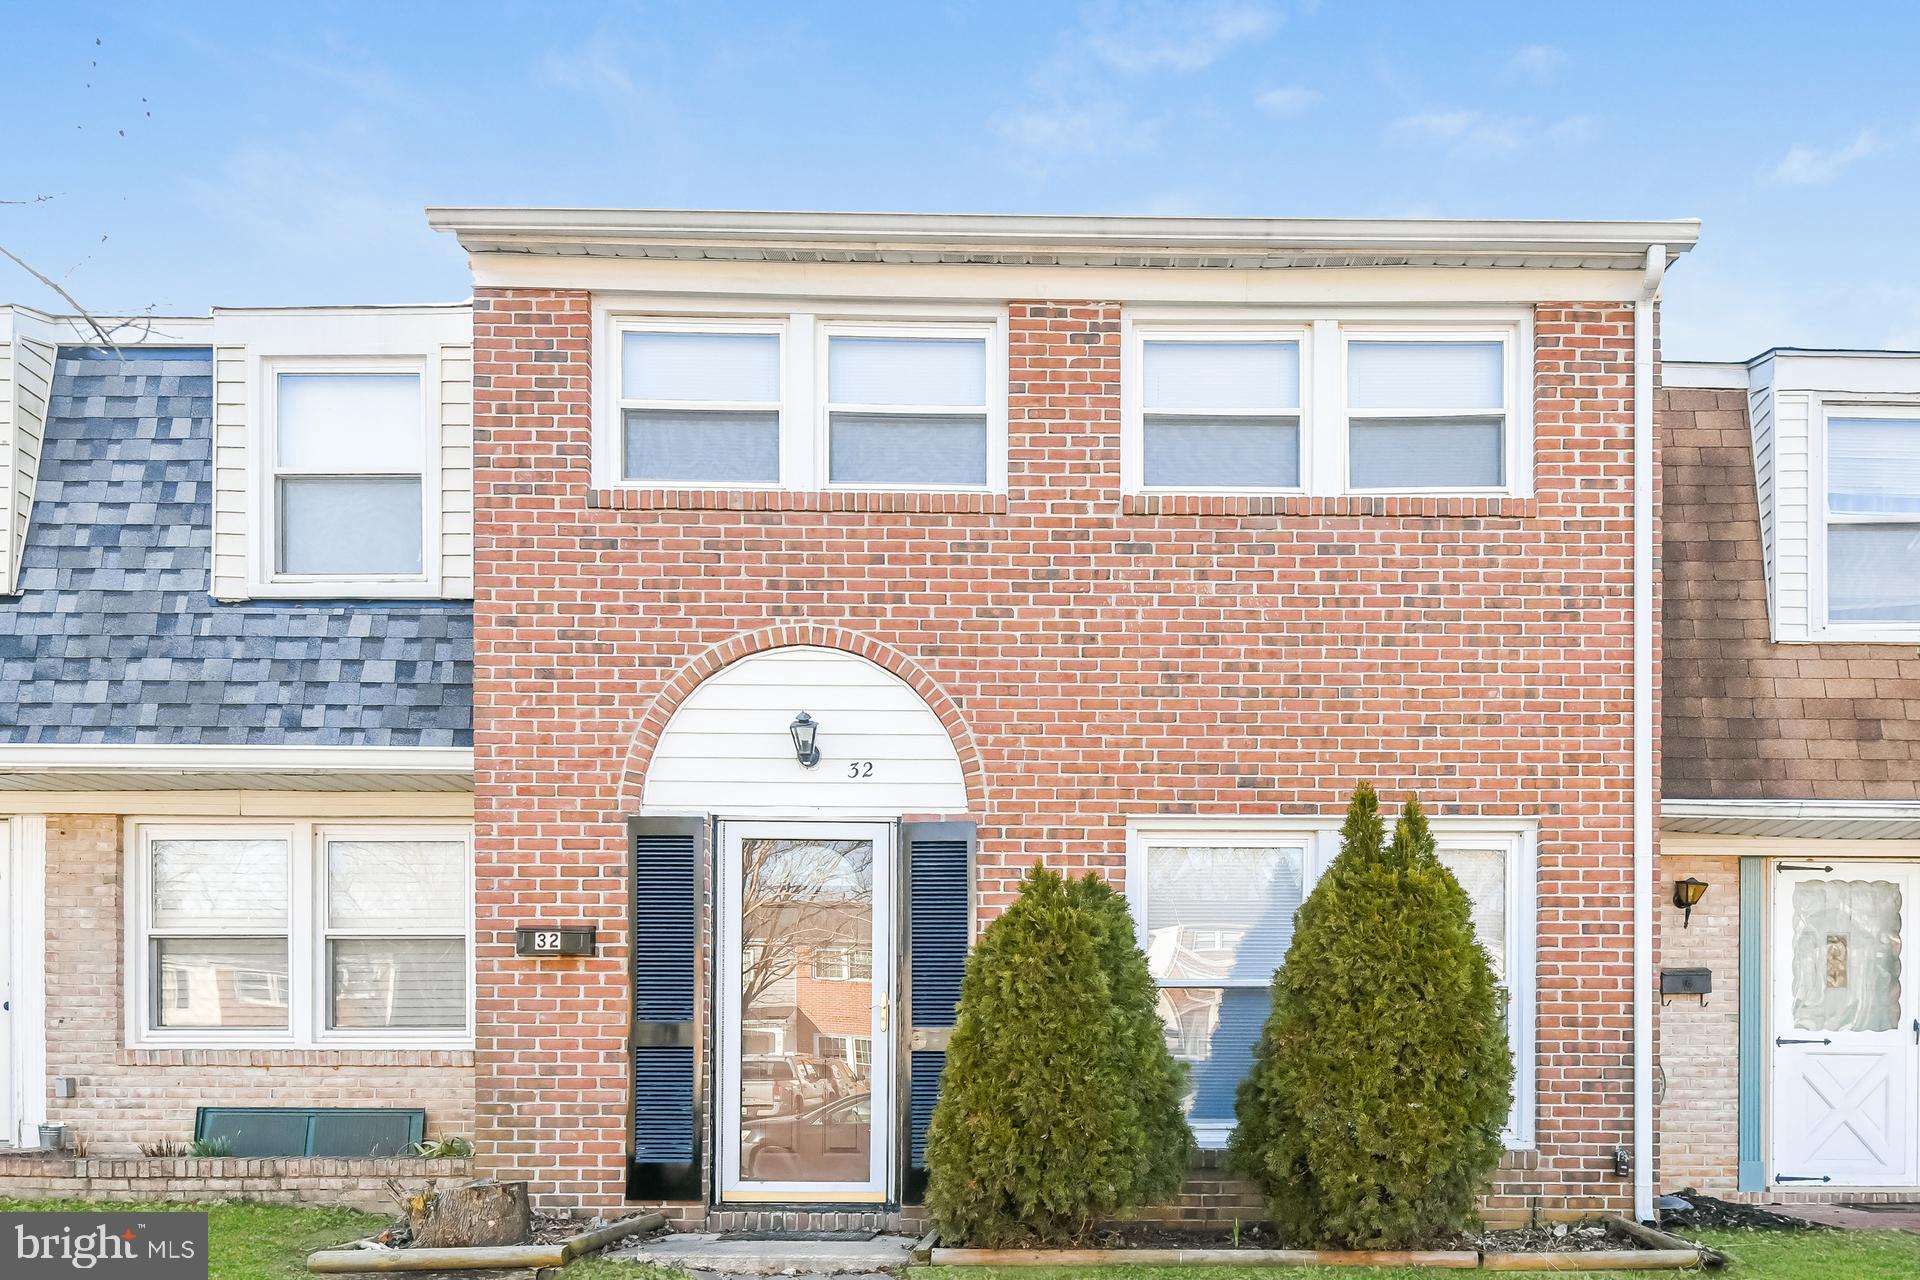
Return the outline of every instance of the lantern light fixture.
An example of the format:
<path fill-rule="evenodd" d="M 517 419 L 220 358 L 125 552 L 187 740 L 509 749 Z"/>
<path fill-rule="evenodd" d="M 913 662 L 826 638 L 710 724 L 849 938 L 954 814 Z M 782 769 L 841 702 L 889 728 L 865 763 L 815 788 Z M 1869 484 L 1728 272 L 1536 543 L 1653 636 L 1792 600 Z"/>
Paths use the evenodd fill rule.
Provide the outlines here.
<path fill-rule="evenodd" d="M 1707 883 L 1692 877 L 1675 882 L 1672 901 L 1673 905 L 1683 910 L 1683 929 L 1690 924 L 1691 911 L 1701 900 L 1709 887 Z"/>
<path fill-rule="evenodd" d="M 804 767 L 811 768 L 818 764 L 821 757 L 816 741 L 819 726 L 808 713 L 803 711 L 791 722 L 790 731 L 797 761 Z"/>

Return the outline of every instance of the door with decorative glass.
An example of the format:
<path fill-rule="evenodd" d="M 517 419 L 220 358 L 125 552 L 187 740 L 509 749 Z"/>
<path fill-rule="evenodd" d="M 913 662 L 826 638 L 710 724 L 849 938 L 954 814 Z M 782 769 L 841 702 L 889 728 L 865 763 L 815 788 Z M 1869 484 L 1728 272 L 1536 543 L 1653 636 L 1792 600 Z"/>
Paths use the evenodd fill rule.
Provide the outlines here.
<path fill-rule="evenodd" d="M 892 1147 L 893 826 L 883 823 L 728 822 L 721 824 L 723 853 L 718 972 L 721 1046 L 717 1072 L 721 1199 L 734 1201 L 865 1202 L 888 1199 Z"/>
<path fill-rule="evenodd" d="M 1900 1187 L 1920 1185 L 1920 1107 L 1915 1106 L 1920 1060 L 1920 960 L 1916 959 L 1915 911 L 1920 905 L 1920 867 L 1907 863 L 1795 864 L 1776 869 L 1773 920 L 1773 1181 L 1777 1186 Z"/>

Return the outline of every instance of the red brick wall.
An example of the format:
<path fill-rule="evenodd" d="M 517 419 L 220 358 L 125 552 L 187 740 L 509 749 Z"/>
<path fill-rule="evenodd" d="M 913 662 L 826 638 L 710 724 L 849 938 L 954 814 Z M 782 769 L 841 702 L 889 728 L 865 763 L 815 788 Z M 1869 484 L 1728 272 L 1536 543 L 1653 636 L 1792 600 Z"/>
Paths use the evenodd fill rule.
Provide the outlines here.
<path fill-rule="evenodd" d="M 1370 777 L 1391 802 L 1415 790 L 1435 814 L 1533 817 L 1540 823 L 1539 1151 L 1510 1161 L 1490 1209 L 1622 1208 L 1631 1186 L 1610 1171 L 1613 1149 L 1631 1145 L 1631 307 L 1572 303 L 1538 308 L 1535 499 L 1130 500 L 1119 494 L 1120 308 L 1094 302 L 1015 303 L 1010 330 L 1009 491 L 1005 498 L 593 492 L 588 475 L 590 314 L 585 292 L 481 289 L 476 300 L 476 695 L 480 1033 L 477 1128 L 482 1164 L 532 1176 L 543 1196 L 608 1207 L 622 1194 L 627 1020 L 623 833 L 670 680 L 712 647 L 751 631 L 804 640 L 851 632 L 881 661 L 898 654 L 940 688 L 967 729 L 970 794 L 982 796 L 980 901 L 993 912 L 1032 860 L 1122 877 L 1125 820 L 1142 815 L 1338 814 L 1354 781 Z M 599 923 L 601 956 L 567 964 L 513 958 L 511 926 L 534 916 Z"/>

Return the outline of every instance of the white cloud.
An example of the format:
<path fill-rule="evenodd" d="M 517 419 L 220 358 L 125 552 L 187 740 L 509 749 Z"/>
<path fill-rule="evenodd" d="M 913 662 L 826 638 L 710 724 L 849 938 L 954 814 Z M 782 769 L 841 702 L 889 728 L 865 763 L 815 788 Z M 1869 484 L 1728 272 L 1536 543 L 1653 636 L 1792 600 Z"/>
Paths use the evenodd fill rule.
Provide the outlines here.
<path fill-rule="evenodd" d="M 1569 59 L 1565 51 L 1555 46 L 1542 44 L 1531 44 L 1516 50 L 1509 59 L 1508 66 L 1511 72 L 1542 84 L 1552 80 Z"/>
<path fill-rule="evenodd" d="M 1136 153 L 1152 149 L 1156 133 L 1154 123 L 1134 117 L 1123 104 L 1105 97 L 1057 101 L 1001 114 L 991 121 L 993 130 L 1003 141 L 1029 156 L 1029 167 L 1046 169 L 1051 158 L 1071 158 Z"/>
<path fill-rule="evenodd" d="M 1846 169 L 1859 161 L 1886 149 L 1886 145 L 1872 129 L 1863 129 L 1854 139 L 1842 146 L 1824 149 L 1802 144 L 1793 145 L 1772 171 L 1772 180 L 1785 185 L 1822 185 L 1834 181 Z"/>
<path fill-rule="evenodd" d="M 1279 15 L 1269 6 L 1249 0 L 1209 0 L 1205 3 L 1170 3 L 1166 0 L 1103 0 L 1085 10 L 1085 42 L 1095 59 L 1124 74 L 1168 70 L 1192 72 L 1208 68 L 1239 45 L 1263 38 L 1279 25 Z"/>
<path fill-rule="evenodd" d="M 1302 86 L 1279 86 L 1263 90 L 1256 95 L 1254 101 L 1256 106 L 1265 113 L 1280 118 L 1291 118 L 1299 116 L 1311 109 L 1322 97 L 1319 91 Z"/>
<path fill-rule="evenodd" d="M 1579 114 L 1543 123 L 1530 117 L 1500 115 L 1473 109 L 1462 108 L 1415 113 L 1398 118 L 1388 125 L 1389 138 L 1404 142 L 1443 146 L 1455 153 L 1465 155 L 1491 155 L 1511 153 L 1539 145 L 1574 146 L 1591 141 L 1600 130 L 1596 118 Z"/>

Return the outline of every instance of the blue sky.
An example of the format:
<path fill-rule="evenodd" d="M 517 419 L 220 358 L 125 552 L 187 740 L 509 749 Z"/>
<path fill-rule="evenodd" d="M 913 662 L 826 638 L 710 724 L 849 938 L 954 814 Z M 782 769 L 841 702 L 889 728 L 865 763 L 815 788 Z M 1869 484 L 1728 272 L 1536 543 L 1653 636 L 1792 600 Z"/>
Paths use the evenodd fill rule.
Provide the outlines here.
<path fill-rule="evenodd" d="M 458 299 L 468 292 L 463 259 L 453 242 L 424 228 L 423 205 L 468 203 L 1164 214 L 1704 218 L 1703 245 L 1668 278 L 1665 338 L 1669 358 L 1739 358 L 1771 345 L 1920 347 L 1920 102 L 1912 94 L 1920 5 L 1404 4 L 1288 0 L 1050 3 L 552 3 L 147 5 L 0 0 L 0 114 L 0 206 L 0 240 L 97 310 L 195 313 L 209 306 Z M 0 260 L 0 298 L 59 306 L 34 280 Z"/>

